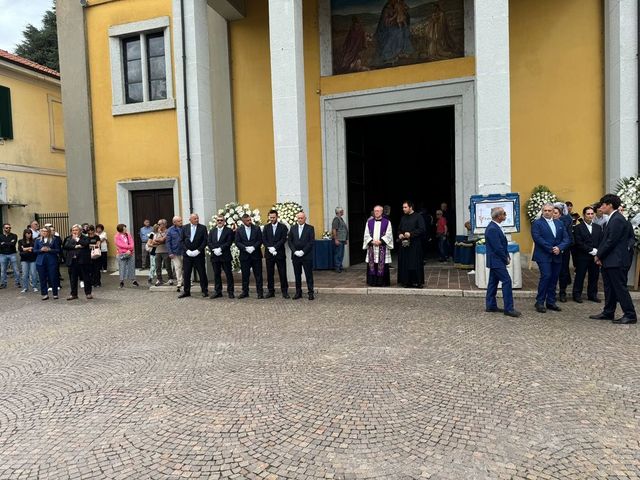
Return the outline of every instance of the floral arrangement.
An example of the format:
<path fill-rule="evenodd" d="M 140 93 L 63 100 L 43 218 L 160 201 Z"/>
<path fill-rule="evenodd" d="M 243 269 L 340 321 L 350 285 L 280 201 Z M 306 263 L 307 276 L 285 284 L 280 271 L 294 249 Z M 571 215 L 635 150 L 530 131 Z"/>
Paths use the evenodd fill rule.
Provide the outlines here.
<path fill-rule="evenodd" d="M 623 215 L 630 220 L 640 213 L 640 177 L 629 177 L 623 178 L 617 183 L 616 194 L 620 197 L 622 205 L 624 206 Z M 634 226 L 634 233 L 636 240 L 636 248 L 640 243 L 640 226 Z"/>
<path fill-rule="evenodd" d="M 285 201 L 287 202 L 275 203 L 272 207 L 272 209 L 277 211 L 280 218 L 283 222 L 289 226 L 293 225 L 296 221 L 296 214 L 303 211 L 302 206 L 295 202 L 291 201 Z"/>
<path fill-rule="evenodd" d="M 327 230 L 325 230 L 322 235 L 322 239 L 327 240 L 328 240 L 332 239 L 332 235 L 331 231 Z"/>
<path fill-rule="evenodd" d="M 532 193 L 525 205 L 527 215 L 531 223 L 540 217 L 542 206 L 547 203 L 554 203 L 558 201 L 557 196 L 551 192 L 549 188 L 543 185 L 539 185 L 533 189 Z"/>
<path fill-rule="evenodd" d="M 235 231 L 238 226 L 242 225 L 242 216 L 246 214 L 250 215 L 254 224 L 259 226 L 261 223 L 260 211 L 257 209 L 251 210 L 249 204 L 240 204 L 236 202 L 226 203 L 223 209 L 218 209 L 217 215 L 223 215 L 227 226 Z M 240 271 L 239 250 L 234 242 L 231 247 L 232 261 L 232 268 L 234 272 Z M 209 229 L 216 227 L 215 216 L 209 221 Z"/>

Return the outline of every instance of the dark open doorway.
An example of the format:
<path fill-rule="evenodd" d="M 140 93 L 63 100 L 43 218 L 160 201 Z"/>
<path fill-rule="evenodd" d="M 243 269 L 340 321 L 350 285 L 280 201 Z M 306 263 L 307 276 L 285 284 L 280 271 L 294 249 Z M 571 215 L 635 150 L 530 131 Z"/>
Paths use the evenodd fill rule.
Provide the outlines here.
<path fill-rule="evenodd" d="M 161 218 L 166 219 L 170 227 L 174 213 L 173 189 L 158 189 L 156 190 L 140 190 L 131 192 L 133 221 L 130 231 L 134 238 L 135 244 L 135 250 L 136 268 L 141 268 L 141 250 L 143 247 L 140 238 L 139 232 L 145 219 L 149 219 L 152 226 Z"/>
<path fill-rule="evenodd" d="M 455 137 L 454 106 L 435 108 L 372 116 L 350 118 L 346 120 L 348 211 L 351 242 L 349 250 L 351 265 L 364 261 L 364 253 L 360 240 L 363 236 L 365 223 L 375 204 L 391 206 L 390 218 L 395 231 L 402 214 L 402 202 L 408 198 L 415 203 L 417 212 L 424 208 L 433 216 L 443 201 L 449 205 L 450 238 L 455 238 L 455 213 L 453 209 L 455 202 Z"/>

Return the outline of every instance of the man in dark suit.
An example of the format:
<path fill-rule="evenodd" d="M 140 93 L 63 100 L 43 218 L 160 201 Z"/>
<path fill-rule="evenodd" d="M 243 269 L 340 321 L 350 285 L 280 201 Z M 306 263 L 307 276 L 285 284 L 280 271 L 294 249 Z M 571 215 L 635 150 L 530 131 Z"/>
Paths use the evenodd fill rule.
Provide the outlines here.
<path fill-rule="evenodd" d="M 234 298 L 234 281 L 232 269 L 232 261 L 231 246 L 234 240 L 234 234 L 232 230 L 226 226 L 224 215 L 216 215 L 216 226 L 210 229 L 208 239 L 208 244 L 211 255 L 211 260 L 214 276 L 215 293 L 210 297 L 213 299 L 222 297 L 222 284 L 221 271 L 224 270 L 227 283 L 227 292 L 229 298 Z"/>
<path fill-rule="evenodd" d="M 553 220 L 553 204 L 545 204 L 542 208 L 542 216 L 532 223 L 532 235 L 535 245 L 533 260 L 537 262 L 540 273 L 540 277 L 536 299 L 535 310 L 541 313 L 545 313 L 547 309 L 555 311 L 561 310 L 556 303 L 556 287 L 562 263 L 562 254 L 570 245 L 569 235 L 563 223 L 559 220 Z"/>
<path fill-rule="evenodd" d="M 310 225 L 306 224 L 306 214 L 300 211 L 296 216 L 296 224 L 291 227 L 288 236 L 288 243 L 292 253 L 292 260 L 295 278 L 296 293 L 293 298 L 294 300 L 302 298 L 302 270 L 304 269 L 308 290 L 308 299 L 313 301 L 314 297 L 313 268 L 313 247 L 315 238 L 314 227 Z"/>
<path fill-rule="evenodd" d="M 249 284 L 251 271 L 252 269 L 256 283 L 257 298 L 260 299 L 264 298 L 263 291 L 262 264 L 262 235 L 259 227 L 253 224 L 250 215 L 244 214 L 242 217 L 243 226 L 238 227 L 235 237 L 235 242 L 240 252 L 240 262 L 242 278 L 242 291 L 239 298 L 245 298 L 249 296 Z"/>
<path fill-rule="evenodd" d="M 562 202 L 558 202 L 553 206 L 559 209 L 560 215 L 558 219 L 562 222 L 569 236 L 570 244 L 561 254 L 561 264 L 558 284 L 559 290 L 558 301 L 565 303 L 567 300 L 566 292 L 567 288 L 572 282 L 570 270 L 571 246 L 574 242 L 572 229 L 573 223 L 573 219 L 569 213 L 564 213 L 568 211 L 568 210 Z"/>
<path fill-rule="evenodd" d="M 610 216 L 604 228 L 603 237 L 598 247 L 595 260 L 602 267 L 605 295 L 605 304 L 601 314 L 589 316 L 594 319 L 611 320 L 618 324 L 637 324 L 637 315 L 627 287 L 627 281 L 628 271 L 631 265 L 635 238 L 633 228 L 629 221 L 618 211 L 621 203 L 619 196 L 608 194 L 601 199 L 603 213 Z M 619 302 L 624 315 L 616 320 L 614 317 L 617 303 Z"/>
<path fill-rule="evenodd" d="M 192 213 L 189 218 L 189 224 L 183 226 L 181 234 L 185 252 L 183 256 L 183 291 L 177 298 L 191 297 L 191 277 L 193 269 L 197 271 L 199 276 L 201 289 L 203 297 L 208 297 L 208 280 L 206 272 L 205 257 L 205 249 L 207 245 L 207 228 L 203 225 L 199 224 L 199 218 L 198 214 Z"/>
<path fill-rule="evenodd" d="M 278 211 L 272 210 L 268 213 L 269 223 L 263 228 L 263 241 L 265 248 L 265 254 L 267 274 L 267 283 L 268 291 L 265 298 L 270 298 L 275 296 L 275 267 L 277 266 L 280 282 L 281 291 L 283 298 L 290 298 L 288 294 L 288 283 L 286 267 L 285 245 L 287 241 L 288 230 L 286 226 L 278 220 Z"/>
<path fill-rule="evenodd" d="M 600 302 L 597 296 L 597 286 L 599 275 L 599 266 L 595 263 L 594 258 L 597 252 L 597 248 L 602 238 L 602 227 L 594 223 L 595 211 L 591 205 L 583 209 L 583 222 L 579 223 L 573 228 L 574 244 L 572 251 L 575 273 L 572 295 L 575 302 L 582 303 L 582 295 L 584 280 L 588 271 L 587 298 L 592 301 Z"/>
<path fill-rule="evenodd" d="M 512 290 L 512 281 L 506 266 L 510 264 L 510 257 L 508 253 L 508 243 L 500 225 L 506 218 L 506 213 L 502 207 L 495 207 L 490 210 L 492 219 L 485 231 L 486 253 L 486 264 L 490 271 L 486 297 L 486 312 L 499 312 L 503 311 L 505 315 L 512 317 L 518 317 L 522 314 L 514 309 Z M 502 288 L 504 303 L 504 310 L 498 308 L 496 298 L 498 283 L 502 281 Z"/>

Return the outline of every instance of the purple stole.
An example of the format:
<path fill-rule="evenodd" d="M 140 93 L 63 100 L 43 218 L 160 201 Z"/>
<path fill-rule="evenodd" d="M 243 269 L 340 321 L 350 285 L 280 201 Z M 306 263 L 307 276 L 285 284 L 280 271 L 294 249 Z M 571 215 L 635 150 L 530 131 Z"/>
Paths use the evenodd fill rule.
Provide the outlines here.
<path fill-rule="evenodd" d="M 379 255 L 378 264 L 375 263 L 374 252 L 374 245 L 370 244 L 368 247 L 368 255 L 369 259 L 368 264 L 368 268 L 369 274 L 381 277 L 384 275 L 387 250 L 386 244 L 381 244 L 379 247 Z M 383 217 L 381 220 L 380 237 L 383 237 L 389 224 L 389 220 Z M 375 223 L 375 219 L 371 218 L 367 223 L 367 227 L 370 235 L 373 239 Z"/>

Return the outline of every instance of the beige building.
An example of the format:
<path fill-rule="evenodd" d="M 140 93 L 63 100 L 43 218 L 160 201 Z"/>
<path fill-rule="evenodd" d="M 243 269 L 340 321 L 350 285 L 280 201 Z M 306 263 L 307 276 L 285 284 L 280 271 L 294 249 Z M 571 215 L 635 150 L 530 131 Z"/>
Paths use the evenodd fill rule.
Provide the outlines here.
<path fill-rule="evenodd" d="M 68 210 L 64 135 L 61 96 L 60 73 L 0 49 L 0 220 L 13 224 L 13 232 L 20 237 L 24 228 L 40 213 L 64 213 Z"/>

